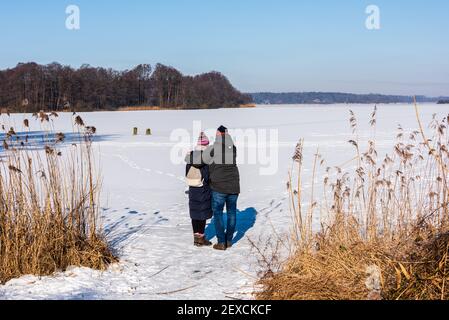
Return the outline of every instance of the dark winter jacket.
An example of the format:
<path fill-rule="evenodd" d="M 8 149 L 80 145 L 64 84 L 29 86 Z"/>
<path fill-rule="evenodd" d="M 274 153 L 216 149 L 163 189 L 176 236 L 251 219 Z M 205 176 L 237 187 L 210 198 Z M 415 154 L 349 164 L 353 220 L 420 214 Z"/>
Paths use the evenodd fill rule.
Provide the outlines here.
<path fill-rule="evenodd" d="M 206 149 L 203 153 L 203 162 L 209 164 L 210 176 L 210 185 L 212 190 L 218 192 L 226 194 L 240 194 L 240 177 L 237 165 L 237 150 L 230 135 L 226 134 L 222 136 L 217 136 L 216 142 L 211 146 Z"/>
<path fill-rule="evenodd" d="M 192 166 L 193 166 L 201 170 L 202 177 L 204 180 L 202 187 L 189 187 L 189 207 L 191 219 L 196 220 L 207 220 L 212 218 L 211 195 L 211 191 L 209 183 L 209 166 L 202 162 L 198 164 L 193 161 L 194 158 L 201 158 L 202 151 L 192 151 L 186 158 L 187 165 L 186 168 L 186 176 Z"/>

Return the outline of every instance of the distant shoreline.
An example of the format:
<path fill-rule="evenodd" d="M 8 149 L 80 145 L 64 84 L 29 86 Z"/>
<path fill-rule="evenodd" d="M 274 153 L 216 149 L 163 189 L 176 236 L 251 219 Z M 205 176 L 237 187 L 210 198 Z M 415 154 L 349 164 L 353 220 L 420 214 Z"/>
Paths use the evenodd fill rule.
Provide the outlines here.
<path fill-rule="evenodd" d="M 211 108 L 194 108 L 176 107 L 170 108 L 170 107 L 148 106 L 131 106 L 121 107 L 115 110 L 109 110 L 112 111 L 123 111 L 127 112 L 136 111 L 158 111 L 179 110 L 208 110 L 229 109 L 240 109 L 255 108 L 257 104 L 245 104 L 237 107 L 233 107 Z"/>
<path fill-rule="evenodd" d="M 62 110 L 42 110 L 45 112 L 70 113 L 82 113 L 105 112 L 125 112 L 148 111 L 182 111 L 205 110 L 233 109 L 248 109 L 255 108 L 258 106 L 255 104 L 245 104 L 240 106 L 232 107 L 228 107 L 206 108 L 193 108 L 173 107 L 145 106 L 134 106 L 120 107 L 116 109 L 87 110 L 70 110 L 66 109 Z M 9 114 L 31 114 L 34 112 L 25 112 L 9 110 L 6 108 L 0 108 L 0 115 Z"/>
<path fill-rule="evenodd" d="M 314 104 L 321 105 L 342 103 L 347 104 L 378 104 L 409 103 L 413 103 L 415 97 L 411 96 L 375 94 L 358 94 L 334 92 L 287 92 L 283 93 L 265 92 L 259 92 L 257 93 L 249 93 L 253 100 L 253 103 L 266 105 L 281 104 Z M 436 103 L 440 101 L 444 101 L 449 100 L 447 97 L 438 97 L 416 96 L 417 103 Z"/>
<path fill-rule="evenodd" d="M 404 105 L 413 105 L 413 103 L 401 102 L 397 103 L 325 103 L 318 104 L 308 103 L 300 103 L 268 104 L 250 104 L 237 107 L 208 108 L 165 108 L 154 106 L 148 106 L 124 107 L 116 109 L 106 110 L 108 109 L 98 110 L 82 110 L 78 111 L 68 110 L 44 110 L 44 112 L 69 113 L 95 113 L 118 112 L 134 112 L 157 111 L 191 111 L 208 110 L 239 109 L 254 109 L 260 107 L 292 107 L 299 106 L 297 107 L 306 106 L 310 107 L 331 106 L 339 107 L 342 106 L 367 105 L 390 106 L 392 107 Z M 32 112 L 9 112 L 5 109 L 0 109 L 1 115 L 12 114 L 32 114 Z M 421 102 L 420 105 L 443 105 L 446 103 L 428 102 Z"/>

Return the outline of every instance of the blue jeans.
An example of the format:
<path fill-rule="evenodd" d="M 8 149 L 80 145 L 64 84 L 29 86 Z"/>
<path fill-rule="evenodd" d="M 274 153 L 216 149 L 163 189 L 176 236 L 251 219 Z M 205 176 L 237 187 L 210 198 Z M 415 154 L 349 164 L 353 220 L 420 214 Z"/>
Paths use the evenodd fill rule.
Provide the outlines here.
<path fill-rule="evenodd" d="M 226 244 L 228 242 L 232 242 L 234 234 L 236 227 L 237 205 L 238 195 L 223 194 L 218 192 L 212 191 L 212 208 L 214 216 L 215 227 L 218 240 L 218 243 L 222 244 Z M 226 203 L 227 217 L 227 228 L 225 232 L 224 226 L 223 211 Z"/>

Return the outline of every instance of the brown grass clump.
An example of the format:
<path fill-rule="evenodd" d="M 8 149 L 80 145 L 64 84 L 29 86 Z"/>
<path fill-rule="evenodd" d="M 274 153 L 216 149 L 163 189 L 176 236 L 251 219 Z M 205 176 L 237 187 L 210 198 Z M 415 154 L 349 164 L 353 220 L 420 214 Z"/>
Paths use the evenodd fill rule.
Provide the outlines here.
<path fill-rule="evenodd" d="M 32 139 L 28 119 L 24 121 L 24 133 L 18 134 L 4 124 L 5 132 L 0 167 L 0 284 L 25 274 L 48 275 L 71 266 L 82 266 L 103 270 L 116 259 L 109 248 L 98 221 L 98 198 L 100 189 L 99 178 L 94 175 L 92 148 L 93 127 L 85 127 L 81 118 L 73 119 L 77 129 L 77 138 L 73 144 L 63 149 L 59 148 L 66 138 L 64 134 L 51 132 L 51 122 L 58 114 L 46 114 L 42 112 L 34 116 L 47 131 L 38 141 Z"/>
<path fill-rule="evenodd" d="M 256 106 L 255 104 L 251 103 L 249 104 L 243 104 L 238 107 L 240 108 L 255 108 Z"/>
<path fill-rule="evenodd" d="M 369 141 L 367 151 L 361 152 L 357 135 L 357 120 L 351 112 L 351 123 L 356 139 L 349 142 L 355 147 L 356 156 L 352 161 L 357 164 L 352 171 L 346 172 L 339 168 L 325 168 L 323 200 L 317 203 L 312 192 L 311 205 L 305 206 L 301 190 L 301 178 L 303 143 L 299 142 L 294 158 L 297 169 L 291 172 L 289 185 L 293 223 L 291 242 L 293 252 L 279 273 L 265 273 L 260 282 L 263 289 L 255 295 L 260 299 L 298 300 L 400 300 L 422 300 L 449 299 L 449 265 L 448 260 L 449 238 L 449 218 L 448 211 L 449 191 L 447 179 L 449 159 L 448 144 L 448 128 L 449 116 L 441 120 L 434 119 L 429 127 L 433 130 L 432 138 L 428 139 L 417 115 L 419 129 L 408 135 L 399 127 L 398 140 L 391 154 L 380 158 L 377 153 L 375 141 Z M 313 174 L 326 162 L 316 153 Z M 312 229 L 312 223 L 318 217 L 321 222 L 319 230 Z M 370 122 L 374 129 L 376 122 L 376 109 Z M 297 178 L 297 190 L 292 189 L 295 173 Z"/>
<path fill-rule="evenodd" d="M 126 107 L 121 107 L 117 110 L 120 111 L 153 111 L 164 110 L 164 108 L 157 106 L 124 106 Z"/>
<path fill-rule="evenodd" d="M 172 110 L 183 110 L 190 109 L 181 106 L 175 107 L 170 107 L 150 106 L 125 106 L 119 108 L 118 111 L 129 111 L 127 112 L 134 111 L 153 111 Z M 256 106 L 257 105 L 250 103 L 252 104 L 244 104 L 236 106 L 235 108 L 255 108 Z M 199 109 L 203 109 L 206 108 L 207 110 L 207 107 L 203 106 L 198 106 Z"/>

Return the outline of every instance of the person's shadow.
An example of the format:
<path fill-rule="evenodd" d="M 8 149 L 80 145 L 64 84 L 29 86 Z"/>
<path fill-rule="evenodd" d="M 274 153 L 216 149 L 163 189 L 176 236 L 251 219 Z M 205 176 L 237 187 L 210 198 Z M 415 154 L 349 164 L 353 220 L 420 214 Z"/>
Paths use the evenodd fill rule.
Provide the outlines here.
<path fill-rule="evenodd" d="M 250 230 L 255 224 L 257 216 L 257 212 L 255 208 L 251 207 L 246 209 L 243 211 L 237 210 L 237 217 L 236 232 L 233 239 L 233 245 L 240 241 L 244 237 L 248 230 Z M 206 228 L 205 233 L 206 238 L 210 241 L 216 236 L 214 220 L 213 218 Z M 227 215 L 225 212 L 224 217 L 224 223 L 225 229 L 227 224 Z"/>

